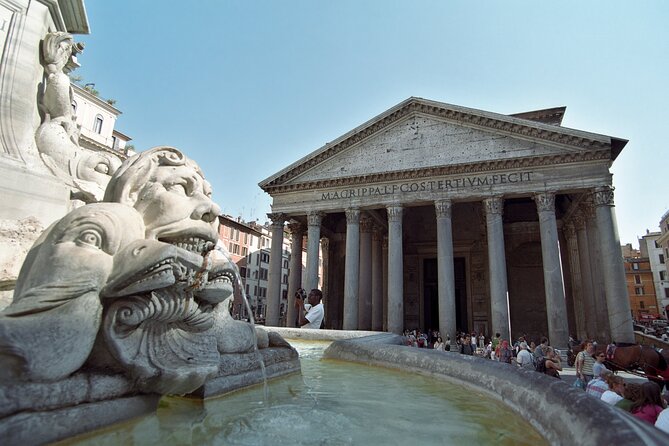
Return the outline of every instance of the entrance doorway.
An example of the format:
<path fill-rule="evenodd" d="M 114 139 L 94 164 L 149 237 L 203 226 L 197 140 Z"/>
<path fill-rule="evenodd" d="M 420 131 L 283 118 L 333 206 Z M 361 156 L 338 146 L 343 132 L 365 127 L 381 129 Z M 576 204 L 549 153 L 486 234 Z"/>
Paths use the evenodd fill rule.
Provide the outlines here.
<path fill-rule="evenodd" d="M 437 258 L 424 259 L 423 266 L 423 313 L 424 329 L 438 329 L 439 325 L 438 284 Z M 454 258 L 455 297 L 456 303 L 456 328 L 461 331 L 470 332 L 467 307 L 466 267 L 465 258 Z"/>

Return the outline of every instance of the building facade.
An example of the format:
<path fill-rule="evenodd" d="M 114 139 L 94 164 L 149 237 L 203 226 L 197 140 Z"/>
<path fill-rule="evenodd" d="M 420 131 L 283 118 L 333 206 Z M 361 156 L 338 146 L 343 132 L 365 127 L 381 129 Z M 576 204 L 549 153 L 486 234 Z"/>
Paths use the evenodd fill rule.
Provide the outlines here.
<path fill-rule="evenodd" d="M 660 231 L 659 235 L 653 244 L 658 248 L 657 254 L 659 259 L 660 249 L 663 256 L 662 260 L 665 261 L 669 258 L 669 212 L 665 212 L 665 213 L 660 220 Z M 658 292 L 661 298 L 660 303 L 664 312 L 665 317 L 669 318 L 669 291 L 665 288 L 669 288 L 669 285 L 666 280 L 667 276 L 665 271 L 664 277 L 666 278 L 661 280 L 660 286 L 658 288 Z"/>
<path fill-rule="evenodd" d="M 237 265 L 240 275 L 241 285 L 244 291 L 255 320 L 260 323 L 264 322 L 267 309 L 267 297 L 270 257 L 271 234 L 267 227 L 254 222 L 248 223 L 238 219 L 222 214 L 219 218 L 219 240 L 228 252 L 231 261 Z M 287 310 L 287 300 L 290 254 L 290 238 L 284 237 L 282 242 L 281 259 L 280 316 L 284 326 Z M 239 287 L 235 285 L 235 295 L 233 305 L 233 317 L 245 319 L 249 317 L 248 310 L 243 300 Z"/>
<path fill-rule="evenodd" d="M 627 142 L 618 138 L 560 127 L 564 107 L 509 116 L 411 97 L 259 183 L 272 197 L 272 232 L 281 237 L 288 221 L 295 241 L 306 233 L 308 261 L 306 267 L 307 287 L 317 282 L 318 249 L 323 238 L 324 288 L 327 298 L 325 319 L 327 328 L 388 330 L 399 334 L 406 328 L 436 328 L 454 338 L 456 330 L 476 330 L 490 335 L 499 332 L 503 338 L 548 335 L 553 345 L 566 345 L 569 334 L 604 341 L 634 342 L 632 321 L 614 212 L 611 165 Z M 268 305 L 278 308 L 278 279 L 274 286 L 270 277 Z M 269 325 L 279 321 L 268 317 Z"/>
<path fill-rule="evenodd" d="M 644 321 L 657 316 L 659 311 L 655 289 L 654 277 L 650 262 L 648 257 L 643 257 L 641 253 L 638 251 L 630 256 L 624 257 L 624 263 L 628 296 L 629 294 L 631 312 L 632 316 L 635 321 Z"/>

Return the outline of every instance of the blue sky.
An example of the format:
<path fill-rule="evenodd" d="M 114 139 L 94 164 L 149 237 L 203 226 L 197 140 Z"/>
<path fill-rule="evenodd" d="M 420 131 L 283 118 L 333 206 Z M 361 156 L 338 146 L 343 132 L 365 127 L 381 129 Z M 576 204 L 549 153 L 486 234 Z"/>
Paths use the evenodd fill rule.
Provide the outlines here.
<path fill-rule="evenodd" d="M 178 147 L 201 165 L 225 214 L 264 221 L 272 200 L 256 184 L 316 149 L 407 98 L 413 96 L 505 114 L 565 105 L 564 126 L 631 140 L 613 165 L 616 207 L 621 243 L 633 242 L 648 229 L 656 230 L 661 216 L 669 209 L 667 180 L 668 152 L 664 139 L 669 99 L 669 1 L 652 1 L 405 1 L 339 0 L 335 1 L 171 0 L 87 0 L 86 5 L 92 34 L 75 38 L 87 45 L 79 59 L 84 83 L 94 82 L 102 97 L 117 99 L 116 106 L 123 111 L 116 128 L 132 137 L 138 151 L 162 144 Z"/>

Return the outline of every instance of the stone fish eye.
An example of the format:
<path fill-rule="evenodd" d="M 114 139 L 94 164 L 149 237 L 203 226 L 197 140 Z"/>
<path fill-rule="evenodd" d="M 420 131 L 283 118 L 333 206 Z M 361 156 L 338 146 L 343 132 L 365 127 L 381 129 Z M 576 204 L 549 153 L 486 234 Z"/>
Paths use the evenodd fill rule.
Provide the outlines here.
<path fill-rule="evenodd" d="M 80 246 L 88 246 L 93 247 L 99 249 L 102 247 L 102 235 L 97 230 L 91 229 L 87 229 L 80 234 L 75 241 L 76 244 Z"/>
<path fill-rule="evenodd" d="M 99 163 L 95 166 L 94 170 L 97 172 L 105 174 L 109 174 L 110 170 L 110 166 L 104 163 Z"/>

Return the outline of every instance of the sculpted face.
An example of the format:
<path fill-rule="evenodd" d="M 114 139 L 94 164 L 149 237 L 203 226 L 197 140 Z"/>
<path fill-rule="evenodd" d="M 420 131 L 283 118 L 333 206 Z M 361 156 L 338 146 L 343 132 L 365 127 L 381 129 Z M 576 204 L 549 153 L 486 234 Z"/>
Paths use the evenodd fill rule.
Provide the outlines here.
<path fill-rule="evenodd" d="M 185 249 L 202 253 L 211 249 L 218 238 L 218 216 L 221 210 L 211 199 L 211 187 L 202 174 L 196 163 L 184 156 L 179 150 L 169 147 L 157 147 L 133 157 L 125 162 L 112 178 L 105 195 L 105 201 L 115 201 L 133 206 L 143 217 L 146 228 L 146 238 L 164 241 Z"/>
<path fill-rule="evenodd" d="M 146 237 L 178 244 L 189 244 L 194 245 L 186 247 L 202 252 L 204 242 L 216 243 L 219 207 L 211 201 L 211 187 L 193 167 L 185 165 L 183 166 L 160 166 L 141 191 L 135 204 L 137 211 L 144 216 L 146 227 Z"/>

